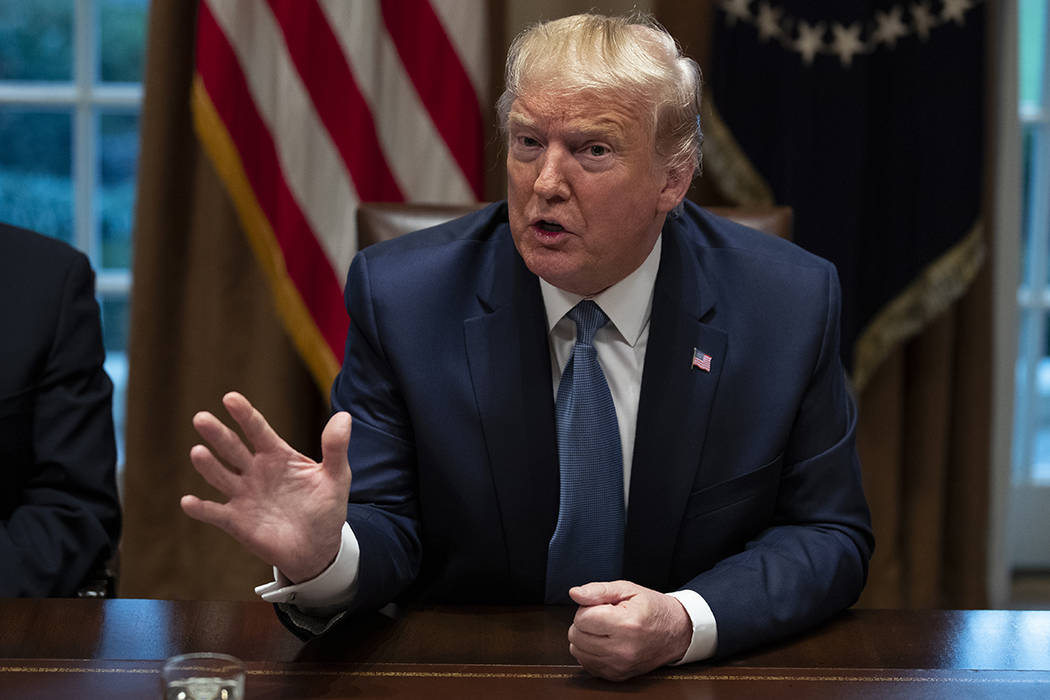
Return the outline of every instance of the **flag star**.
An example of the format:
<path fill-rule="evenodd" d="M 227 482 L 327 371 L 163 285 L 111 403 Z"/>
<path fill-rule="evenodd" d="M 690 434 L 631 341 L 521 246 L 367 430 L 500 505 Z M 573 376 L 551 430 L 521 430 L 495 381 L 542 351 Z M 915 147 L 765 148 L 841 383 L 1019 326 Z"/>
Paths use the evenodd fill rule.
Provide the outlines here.
<path fill-rule="evenodd" d="M 916 32 L 923 41 L 927 40 L 931 29 L 938 23 L 932 14 L 928 2 L 925 0 L 914 5 L 910 9 L 913 24 L 915 25 Z"/>
<path fill-rule="evenodd" d="M 757 21 L 759 36 L 763 42 L 771 38 L 780 40 L 783 36 L 783 31 L 780 25 L 781 16 L 783 11 L 782 8 L 772 8 L 768 2 L 763 2 L 759 4 Z"/>
<path fill-rule="evenodd" d="M 729 26 L 735 25 L 737 19 L 747 21 L 751 15 L 749 5 L 751 0 L 722 0 L 721 6 L 727 17 L 727 22 Z"/>
<path fill-rule="evenodd" d="M 891 47 L 895 46 L 897 39 L 906 36 L 908 32 L 906 27 L 902 21 L 902 10 L 900 6 L 894 6 L 889 12 L 885 13 L 876 10 L 876 19 L 877 27 L 873 34 L 872 39 L 875 44 L 884 43 Z"/>
<path fill-rule="evenodd" d="M 825 32 L 825 25 L 822 21 L 812 25 L 805 21 L 800 21 L 798 27 L 799 31 L 799 35 L 793 44 L 793 48 L 801 54 L 805 64 L 809 65 L 813 63 L 815 55 L 823 50 L 824 46 L 823 36 Z"/>
<path fill-rule="evenodd" d="M 965 15 L 967 11 L 973 8 L 972 0 L 944 0 L 941 17 L 944 22 L 953 20 L 960 26 L 965 23 Z"/>
<path fill-rule="evenodd" d="M 860 38 L 861 26 L 855 22 L 847 27 L 835 22 L 832 30 L 834 35 L 832 51 L 838 55 L 845 66 L 850 66 L 854 55 L 860 53 L 864 50 L 864 45 Z"/>

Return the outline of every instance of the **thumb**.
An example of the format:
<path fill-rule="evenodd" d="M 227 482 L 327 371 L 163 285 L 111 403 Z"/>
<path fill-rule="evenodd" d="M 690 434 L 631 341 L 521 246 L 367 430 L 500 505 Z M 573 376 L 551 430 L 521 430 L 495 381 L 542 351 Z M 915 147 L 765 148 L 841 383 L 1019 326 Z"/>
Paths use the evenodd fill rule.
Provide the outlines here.
<path fill-rule="evenodd" d="M 351 418 L 349 413 L 342 411 L 335 414 L 330 418 L 323 431 L 321 439 L 323 462 L 326 468 L 333 473 L 337 474 L 344 470 L 349 469 L 348 458 L 348 446 L 351 430 Z"/>
<path fill-rule="evenodd" d="M 571 588 L 569 594 L 573 601 L 582 606 L 591 606 L 605 604 L 610 604 L 614 605 L 634 595 L 638 591 L 638 586 L 628 581 L 620 581 L 608 582 L 594 582 Z"/>

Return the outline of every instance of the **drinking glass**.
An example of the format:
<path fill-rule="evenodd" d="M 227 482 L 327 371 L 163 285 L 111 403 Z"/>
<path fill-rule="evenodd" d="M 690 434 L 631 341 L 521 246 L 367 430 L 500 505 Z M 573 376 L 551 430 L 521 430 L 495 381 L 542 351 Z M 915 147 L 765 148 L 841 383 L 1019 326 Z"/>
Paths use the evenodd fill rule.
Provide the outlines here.
<path fill-rule="evenodd" d="M 244 672 L 242 662 L 233 656 L 216 653 L 191 653 L 173 657 L 167 660 L 162 669 L 161 678 L 166 700 L 244 700 Z"/>

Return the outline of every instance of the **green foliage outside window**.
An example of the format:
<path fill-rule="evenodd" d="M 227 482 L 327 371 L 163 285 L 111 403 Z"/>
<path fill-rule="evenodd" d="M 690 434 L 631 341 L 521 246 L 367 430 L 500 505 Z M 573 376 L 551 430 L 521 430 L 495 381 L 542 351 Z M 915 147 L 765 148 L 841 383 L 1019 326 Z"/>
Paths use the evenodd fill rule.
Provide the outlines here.
<path fill-rule="evenodd" d="M 0 1 L 0 80 L 69 81 L 73 76 L 73 41 L 74 5 L 72 0 Z"/>

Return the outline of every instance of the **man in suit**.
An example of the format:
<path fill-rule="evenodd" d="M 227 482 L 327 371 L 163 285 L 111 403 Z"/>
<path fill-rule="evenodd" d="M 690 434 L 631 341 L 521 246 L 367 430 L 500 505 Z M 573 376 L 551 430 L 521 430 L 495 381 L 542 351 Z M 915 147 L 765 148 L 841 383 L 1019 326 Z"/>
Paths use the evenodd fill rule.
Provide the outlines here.
<path fill-rule="evenodd" d="M 73 595 L 95 569 L 99 569 L 116 550 L 121 520 L 115 473 L 116 454 L 111 407 L 112 386 L 103 369 L 104 356 L 98 306 L 94 297 L 94 278 L 86 257 L 64 243 L 0 223 L 0 315 L 4 328 L 0 349 L 0 527 L 0 597 Z"/>
<path fill-rule="evenodd" d="M 580 16 L 536 26 L 515 40 L 508 58 L 507 87 L 498 107 L 507 140 L 508 200 L 451 223 L 364 250 L 351 266 L 345 294 L 351 325 L 344 364 L 331 393 L 335 414 L 322 435 L 323 462 L 315 464 L 283 443 L 242 395 L 228 394 L 223 403 L 246 433 L 247 446 L 211 414 L 197 414 L 193 423 L 214 451 L 196 445 L 190 454 L 196 468 L 231 499 L 225 505 L 184 497 L 186 513 L 224 528 L 275 567 L 275 581 L 258 589 L 298 629 L 319 634 L 348 611 L 374 609 L 395 599 L 466 602 L 575 602 L 579 607 L 568 635 L 571 653 L 594 674 L 618 680 L 667 664 L 724 655 L 807 628 L 855 601 L 863 585 L 873 544 L 853 441 L 856 416 L 839 360 L 839 288 L 833 266 L 787 243 L 720 219 L 683 200 L 699 162 L 699 71 L 660 27 L 644 20 Z"/>

